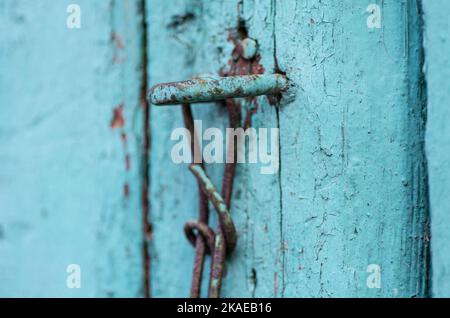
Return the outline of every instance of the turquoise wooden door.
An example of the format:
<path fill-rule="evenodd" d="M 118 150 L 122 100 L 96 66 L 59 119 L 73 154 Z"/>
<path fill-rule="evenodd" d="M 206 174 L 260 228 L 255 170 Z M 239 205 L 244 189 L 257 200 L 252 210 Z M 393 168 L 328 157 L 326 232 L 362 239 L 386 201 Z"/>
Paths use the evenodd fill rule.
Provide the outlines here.
<path fill-rule="evenodd" d="M 76 297 L 113 296 L 139 297 L 143 294 L 143 276 L 142 246 L 143 242 L 142 175 L 144 109 L 141 94 L 143 80 L 142 49 L 142 14 L 140 4 L 135 1 L 76 1 L 81 10 L 81 28 L 68 28 L 67 21 L 71 13 L 66 10 L 75 1 L 15 1 L 7 0 L 0 3 L 1 54 L 0 99 L 0 116 L 3 121 L 0 129 L 1 187 L 0 295 L 9 297 L 58 296 Z M 81 276 L 81 288 L 71 288 L 70 276 L 79 269 Z"/>
<path fill-rule="evenodd" d="M 448 189 L 448 138 L 441 139 L 448 116 L 448 23 L 443 12 L 450 7 L 445 1 L 418 0 L 278 1 L 235 0 L 223 1 L 175 0 L 49 1 L 3 0 L 0 7 L 0 47 L 0 297 L 145 297 L 188 297 L 195 251 L 182 233 L 185 221 L 197 218 L 198 200 L 197 183 L 184 164 L 176 164 L 171 158 L 173 130 L 184 126 L 180 106 L 154 107 L 145 99 L 148 89 L 157 83 L 184 80 L 203 73 L 218 74 L 228 66 L 236 46 L 230 40 L 230 33 L 250 38 L 258 42 L 257 67 L 267 73 L 284 73 L 297 88 L 296 94 L 274 105 L 265 95 L 244 107 L 244 113 L 253 109 L 252 128 L 279 128 L 277 173 L 261 174 L 261 164 L 238 164 L 230 210 L 239 236 L 236 250 L 228 257 L 222 291 L 223 297 L 404 297 L 449 296 L 447 279 L 448 205 L 444 199 Z M 219 104 L 193 104 L 194 118 L 202 120 L 203 128 L 214 127 L 224 130 L 228 123 L 226 112 Z M 206 169 L 214 183 L 220 186 L 224 164 L 206 164 Z M 201 295 L 206 296 L 208 265 Z M 209 224 L 214 227 L 217 221 L 213 215 Z M 428 248 L 432 240 L 432 263 Z"/>

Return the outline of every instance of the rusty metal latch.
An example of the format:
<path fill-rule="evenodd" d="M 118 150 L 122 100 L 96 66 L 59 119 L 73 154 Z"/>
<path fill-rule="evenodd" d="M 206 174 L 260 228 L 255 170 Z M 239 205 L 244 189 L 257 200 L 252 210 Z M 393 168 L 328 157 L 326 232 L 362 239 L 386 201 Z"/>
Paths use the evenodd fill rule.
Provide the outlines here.
<path fill-rule="evenodd" d="M 149 99 L 153 105 L 172 105 L 188 103 L 192 103 L 211 102 L 233 98 L 254 97 L 262 95 L 276 95 L 288 90 L 289 86 L 289 82 L 285 76 L 280 74 L 263 74 L 259 75 L 249 75 L 222 77 L 208 76 L 202 76 L 185 81 L 159 84 L 151 88 L 149 95 Z"/>
<path fill-rule="evenodd" d="M 208 296 L 214 298 L 220 297 L 220 293 L 224 271 L 226 256 L 232 252 L 235 247 L 237 238 L 236 231 L 230 213 L 230 207 L 237 155 L 237 147 L 231 147 L 234 154 L 227 153 L 227 158 L 233 155 L 234 160 L 226 163 L 225 167 L 221 193 L 219 193 L 207 174 L 202 163 L 191 163 L 189 169 L 197 180 L 199 191 L 199 216 L 198 220 L 189 221 L 185 224 L 184 231 L 190 243 L 195 246 L 195 255 L 190 296 L 195 298 L 200 297 L 200 289 L 206 253 L 211 255 L 211 264 Z M 190 103 L 219 102 L 227 108 L 229 116 L 229 127 L 235 129 L 241 127 L 241 109 L 239 101 L 234 98 L 248 98 L 249 100 L 261 95 L 280 96 L 289 89 L 290 83 L 286 76 L 281 74 L 247 74 L 254 72 L 250 66 L 246 71 L 247 75 L 237 71 L 237 65 L 232 65 L 232 70 L 223 77 L 209 75 L 196 77 L 186 81 L 157 84 L 149 90 L 148 99 L 153 105 L 182 105 L 182 111 L 185 125 L 191 136 L 191 148 L 192 158 L 198 152 L 193 118 Z M 211 202 L 218 215 L 218 226 L 215 232 L 208 224 L 209 216 L 208 202 Z M 257 58 L 253 55 L 249 56 L 238 46 L 234 53 L 237 59 L 245 60 L 243 64 L 251 66 Z M 251 124 L 250 117 L 256 110 L 250 110 L 245 121 L 244 130 Z"/>

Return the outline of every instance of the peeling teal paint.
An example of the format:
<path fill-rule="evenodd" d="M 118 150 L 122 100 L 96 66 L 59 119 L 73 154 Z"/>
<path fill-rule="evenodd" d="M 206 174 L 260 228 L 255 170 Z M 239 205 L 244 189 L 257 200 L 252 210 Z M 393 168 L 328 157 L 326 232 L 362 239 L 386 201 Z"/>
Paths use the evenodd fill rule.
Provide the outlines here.
<path fill-rule="evenodd" d="M 150 40 L 150 78 L 152 85 L 162 82 L 182 80 L 201 73 L 215 73 L 228 62 L 233 46 L 227 40 L 227 32 L 241 19 L 246 23 L 249 36 L 257 41 L 262 64 L 268 73 L 281 69 L 299 88 L 296 99 L 277 108 L 269 105 L 265 97 L 258 98 L 259 109 L 253 118 L 253 127 L 280 127 L 280 175 L 260 176 L 258 165 L 238 165 L 231 211 L 239 236 L 236 252 L 229 259 L 223 290 L 223 296 L 344 297 L 421 297 L 426 295 L 427 257 L 427 228 L 426 171 L 423 149 L 423 97 L 419 93 L 421 89 L 421 42 L 419 8 L 416 1 L 257 1 L 240 1 L 196 1 L 152 2 L 149 8 Z M 194 217 L 196 209 L 194 184 L 185 168 L 168 162 L 170 131 L 182 126 L 180 109 L 153 108 L 151 125 L 153 150 L 151 159 L 152 183 L 151 197 L 154 227 L 152 289 L 155 296 L 186 296 L 189 289 L 189 274 L 192 267 L 193 253 L 180 230 L 184 221 Z M 204 119 L 204 127 L 222 127 L 227 122 L 220 108 L 194 106 L 195 117 Z M 381 29 L 367 27 L 368 6 L 374 2 L 381 8 Z M 367 283 L 371 263 L 381 267 L 381 289 L 369 288 Z M 207 171 L 217 185 L 223 167 L 209 164 Z M 173 27 L 170 20 L 184 16 L 191 17 Z"/>
<path fill-rule="evenodd" d="M 142 295 L 142 246 L 140 168 L 142 133 L 142 114 L 139 97 L 140 77 L 140 16 L 134 1 L 98 1 L 76 0 L 82 10 L 80 30 L 66 28 L 67 6 L 74 1 L 5 0 L 0 2 L 0 55 L 0 163 L 0 224 L 3 234 L 0 240 L 0 297 L 104 297 L 121 296 L 138 297 Z M 69 289 L 66 285 L 69 264 L 78 264 L 81 268 L 81 289 Z M 114 129 L 110 127 L 114 108 L 122 104 L 124 122 Z M 129 155 L 129 171 L 125 164 Z"/>
<path fill-rule="evenodd" d="M 411 0 L 286 1 L 226 0 L 149 0 L 141 13 L 143 1 L 102 1 L 76 0 L 82 11 L 81 29 L 66 28 L 68 1 L 4 0 L 0 2 L 0 29 L 9 31 L 0 35 L 0 256 L 0 296 L 77 297 L 142 297 L 149 276 L 152 297 L 188 296 L 195 252 L 183 233 L 184 222 L 197 217 L 197 185 L 186 165 L 172 163 L 170 135 L 174 128 L 184 127 L 180 107 L 152 107 L 145 123 L 143 93 L 148 85 L 183 80 L 205 73 L 220 74 L 229 61 L 235 45 L 229 41 L 230 29 L 239 27 L 238 34 L 253 39 L 265 74 L 284 73 L 299 91 L 275 106 L 265 95 L 243 105 L 244 110 L 253 112 L 253 128 L 280 128 L 280 173 L 262 176 L 260 164 L 238 164 L 230 212 L 237 230 L 238 244 L 228 260 L 222 293 L 224 297 L 419 297 L 428 296 L 429 256 L 428 176 L 424 151 L 425 99 L 428 94 L 427 158 L 429 163 L 432 242 L 432 295 L 448 296 L 448 204 L 445 196 L 449 183 L 448 92 L 448 3 L 443 0 L 424 0 L 426 68 L 427 91 L 423 76 L 421 1 Z M 203 127 L 227 128 L 226 114 L 220 106 L 192 105 L 195 118 L 203 119 Z M 67 265 L 81 265 L 81 289 L 67 289 Z M 213 184 L 221 184 L 224 169 L 222 164 L 209 164 L 205 168 Z M 151 270 L 144 274 L 146 263 L 143 248 L 151 255 Z M 380 285 L 367 281 L 380 269 Z M 143 211 L 148 209 L 151 227 L 143 222 Z M 214 228 L 218 218 L 212 212 L 210 225 Z M 149 179 L 147 184 L 143 164 L 148 165 Z M 149 127 L 150 140 L 146 140 L 145 124 Z M 203 295 L 208 282 L 205 271 Z"/>
<path fill-rule="evenodd" d="M 259 75 L 231 76 L 228 77 L 208 76 L 203 76 L 184 81 L 158 84 L 151 88 L 149 95 L 149 100 L 155 105 L 173 105 L 187 103 L 196 103 L 205 102 L 222 101 L 228 98 L 234 98 L 253 97 L 263 95 L 274 95 L 278 94 L 289 89 L 289 82 L 284 75 L 277 74 L 263 74 Z"/>

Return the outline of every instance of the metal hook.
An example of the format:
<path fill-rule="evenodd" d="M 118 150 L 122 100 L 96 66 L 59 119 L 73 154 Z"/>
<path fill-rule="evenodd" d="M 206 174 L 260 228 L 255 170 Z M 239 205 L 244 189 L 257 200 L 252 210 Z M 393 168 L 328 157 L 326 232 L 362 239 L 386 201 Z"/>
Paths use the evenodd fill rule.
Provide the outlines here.
<path fill-rule="evenodd" d="M 193 103 L 210 102 L 232 98 L 253 97 L 263 95 L 276 95 L 288 90 L 289 86 L 289 81 L 284 75 L 278 74 L 263 74 L 259 75 L 249 75 L 221 77 L 199 77 L 184 81 L 158 84 L 152 87 L 149 92 L 149 99 L 152 104 L 157 105 L 174 105 L 188 103 Z"/>

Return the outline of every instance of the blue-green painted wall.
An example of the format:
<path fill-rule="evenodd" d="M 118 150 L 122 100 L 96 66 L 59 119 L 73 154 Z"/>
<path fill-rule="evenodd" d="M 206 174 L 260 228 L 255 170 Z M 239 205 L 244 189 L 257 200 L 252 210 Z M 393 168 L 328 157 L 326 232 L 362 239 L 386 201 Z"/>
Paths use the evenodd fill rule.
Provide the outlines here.
<path fill-rule="evenodd" d="M 0 2 L 0 154 L 0 296 L 19 297 L 138 296 L 142 294 L 142 225 L 140 167 L 142 136 L 142 110 L 140 102 L 141 60 L 141 16 L 137 1 L 100 1 L 94 0 L 61 1 L 5 0 Z M 66 28 L 67 6 L 75 2 L 81 6 L 81 29 Z M 68 264 L 81 265 L 81 289 L 69 289 L 66 284 Z M 123 104 L 123 128 L 119 119 L 112 129 L 113 110 Z M 123 141 L 121 134 L 127 134 L 127 143 Z M 126 165 L 127 154 L 130 158 L 129 170 Z M 130 188 L 125 196 L 124 187 Z"/>
<path fill-rule="evenodd" d="M 238 165 L 231 211 L 237 227 L 239 239 L 237 249 L 229 259 L 223 289 L 223 296 L 288 297 L 421 297 L 427 295 L 429 226 L 426 163 L 424 154 L 425 88 L 422 70 L 421 1 L 412 0 L 282 1 L 232 0 L 226 1 L 170 0 L 120 0 L 100 1 L 94 0 L 58 1 L 4 0 L 0 2 L 0 31 L 0 59 L 0 296 L 143 297 L 145 276 L 149 276 L 151 296 L 188 296 L 194 254 L 182 231 L 184 222 L 197 216 L 197 187 L 186 166 L 174 164 L 170 158 L 172 129 L 183 126 L 180 107 L 151 108 L 149 119 L 149 159 L 145 162 L 144 104 L 141 99 L 146 75 L 150 86 L 162 82 L 187 79 L 198 73 L 216 73 L 228 62 L 233 46 L 226 38 L 239 19 L 245 21 L 250 36 L 258 41 L 263 67 L 273 73 L 276 65 L 300 88 L 291 103 L 284 102 L 278 107 L 270 106 L 266 97 L 259 98 L 259 111 L 253 118 L 253 127 L 280 127 L 280 173 L 261 176 L 259 165 Z M 445 16 L 446 1 L 424 0 L 426 72 L 429 117 L 426 138 L 429 167 L 432 240 L 432 294 L 446 297 L 448 204 L 444 203 L 448 187 L 448 139 L 445 131 L 448 67 L 448 23 Z M 194 105 L 194 116 L 203 120 L 204 127 L 226 127 L 226 113 L 218 105 Z M 67 29 L 68 4 L 77 2 L 82 10 L 82 29 Z M 67 265 L 80 264 L 82 288 L 66 288 Z M 148 196 L 152 230 L 147 251 L 143 251 L 145 201 L 141 195 Z M 381 28 L 369 28 L 367 22 L 370 4 L 377 4 L 381 11 Z M 368 288 L 369 264 L 381 266 L 381 288 Z M 220 184 L 223 165 L 207 165 L 207 170 L 216 184 Z M 144 273 L 145 253 L 151 254 L 150 272 Z M 147 194 L 143 183 L 148 168 L 150 185 Z"/>

